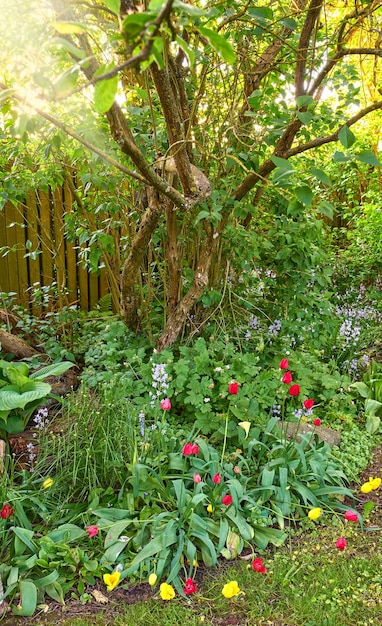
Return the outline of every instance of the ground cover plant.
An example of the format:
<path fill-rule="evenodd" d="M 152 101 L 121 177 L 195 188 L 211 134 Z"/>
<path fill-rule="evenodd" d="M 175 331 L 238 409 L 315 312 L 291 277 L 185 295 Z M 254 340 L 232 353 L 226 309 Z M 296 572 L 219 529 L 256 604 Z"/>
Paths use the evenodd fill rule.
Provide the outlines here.
<path fill-rule="evenodd" d="M 359 342 L 352 343 L 358 366 L 356 373 L 328 354 L 341 337 L 342 322 L 339 318 L 322 350 L 309 350 L 305 339 L 298 348 L 285 350 L 289 330 L 271 334 L 268 347 L 254 355 L 250 341 L 238 345 L 225 336 L 199 338 L 190 345 L 157 353 L 141 337 L 136 344 L 121 322 L 111 318 L 92 341 L 88 339 L 81 388 L 64 399 L 61 413 L 51 425 L 43 408 L 35 416 L 28 468 L 21 472 L 10 460 L 2 487 L 2 550 L 5 557 L 0 568 L 5 597 L 15 614 L 27 616 L 50 599 L 63 604 L 68 593 L 85 603 L 91 601 L 90 589 L 105 584 L 103 593 L 142 581 L 149 581 L 163 601 L 195 595 L 198 565 L 213 567 L 222 559 L 231 560 L 249 552 L 254 571 L 262 574 L 267 550 L 280 548 L 292 531 L 322 518 L 347 521 L 353 517 L 362 530 L 363 514 L 357 510 L 357 497 L 348 484 L 366 464 L 378 437 L 379 423 L 373 433 L 367 426 L 367 416 L 355 377 L 363 377 L 365 386 L 375 379 L 375 365 L 366 363 Z M 332 448 L 318 436 L 324 424 L 342 432 L 343 443 Z M 307 433 L 286 437 L 287 424 L 308 428 Z M 372 476 L 362 489 L 371 493 L 379 488 L 379 476 Z M 378 312 L 364 318 L 365 334 L 378 320 Z M 236 598 L 235 585 L 225 591 Z M 93 323 L 91 319 L 85 323 L 86 333 Z M 314 325 L 313 315 L 306 329 Z M 101 357 L 104 346 L 107 363 Z M 340 542 L 336 551 L 347 547 Z"/>

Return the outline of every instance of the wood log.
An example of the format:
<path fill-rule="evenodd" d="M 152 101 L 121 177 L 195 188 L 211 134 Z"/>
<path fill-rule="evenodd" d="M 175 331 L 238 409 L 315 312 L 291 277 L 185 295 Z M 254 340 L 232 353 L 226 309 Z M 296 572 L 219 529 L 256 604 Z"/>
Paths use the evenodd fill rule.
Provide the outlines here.
<path fill-rule="evenodd" d="M 9 353 L 13 354 L 17 358 L 28 358 L 40 354 L 36 349 L 32 347 L 22 339 L 6 331 L 0 329 L 0 345 L 1 349 L 5 354 Z"/>

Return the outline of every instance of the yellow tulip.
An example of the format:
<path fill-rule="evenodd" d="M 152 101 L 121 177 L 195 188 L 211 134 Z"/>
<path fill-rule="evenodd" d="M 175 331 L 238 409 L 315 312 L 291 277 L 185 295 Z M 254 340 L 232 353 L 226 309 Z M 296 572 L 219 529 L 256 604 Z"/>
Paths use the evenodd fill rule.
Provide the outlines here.
<path fill-rule="evenodd" d="M 372 488 L 372 490 L 374 490 L 378 489 L 381 484 L 381 478 L 377 477 L 379 478 L 369 478 L 369 482 Z"/>
<path fill-rule="evenodd" d="M 157 575 L 155 573 L 151 573 L 148 579 L 148 581 L 150 586 L 154 586 L 156 584 L 157 580 Z"/>
<path fill-rule="evenodd" d="M 250 427 L 251 429 L 251 422 L 247 421 L 243 421 L 243 422 L 238 423 L 239 428 L 240 427 L 245 431 L 246 435 L 246 439 L 248 438 Z"/>
<path fill-rule="evenodd" d="M 241 591 L 238 585 L 237 581 L 230 581 L 229 583 L 225 584 L 222 590 L 222 595 L 226 598 L 231 598 L 240 594 L 242 592 Z"/>
<path fill-rule="evenodd" d="M 308 516 L 310 520 L 314 520 L 318 519 L 321 515 L 322 511 L 321 508 L 317 507 L 312 509 L 311 509 L 308 514 Z"/>
<path fill-rule="evenodd" d="M 213 512 L 213 508 L 211 504 L 210 503 L 207 507 L 207 511 L 208 513 L 212 513 Z"/>
<path fill-rule="evenodd" d="M 169 601 L 167 600 L 172 600 L 175 596 L 175 592 L 172 586 L 166 583 L 162 583 L 160 586 L 160 597 L 164 600 Z"/>
<path fill-rule="evenodd" d="M 372 483 L 369 481 L 363 484 L 360 489 L 362 493 L 366 494 L 371 492 L 373 490 Z"/>
<path fill-rule="evenodd" d="M 43 488 L 46 489 L 52 486 L 53 483 L 53 479 L 51 478 L 47 478 L 43 483 Z"/>
<path fill-rule="evenodd" d="M 111 591 L 118 585 L 120 578 L 121 575 L 119 571 L 115 571 L 110 574 L 104 574 L 103 576 L 103 580 L 105 584 L 107 587 L 107 591 Z"/>

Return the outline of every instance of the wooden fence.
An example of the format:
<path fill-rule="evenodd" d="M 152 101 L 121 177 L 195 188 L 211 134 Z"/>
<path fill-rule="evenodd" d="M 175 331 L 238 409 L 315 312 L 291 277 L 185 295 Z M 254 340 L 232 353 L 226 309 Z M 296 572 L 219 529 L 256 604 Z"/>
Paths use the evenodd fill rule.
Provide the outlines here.
<path fill-rule="evenodd" d="M 68 182 L 64 182 L 62 186 L 46 191 L 30 191 L 24 201 L 15 206 L 9 201 L 0 212 L 0 294 L 14 292 L 18 303 L 30 308 L 32 313 L 39 314 L 42 309 L 41 298 L 35 296 L 40 292 L 52 285 L 56 286 L 52 293 L 54 297 L 48 308 L 60 309 L 66 305 L 75 304 L 85 310 L 93 309 L 101 297 L 109 292 L 105 272 L 101 270 L 99 275 L 90 272 L 80 264 L 80 245 L 69 241 L 64 236 L 64 215 L 74 210 L 72 193 Z"/>

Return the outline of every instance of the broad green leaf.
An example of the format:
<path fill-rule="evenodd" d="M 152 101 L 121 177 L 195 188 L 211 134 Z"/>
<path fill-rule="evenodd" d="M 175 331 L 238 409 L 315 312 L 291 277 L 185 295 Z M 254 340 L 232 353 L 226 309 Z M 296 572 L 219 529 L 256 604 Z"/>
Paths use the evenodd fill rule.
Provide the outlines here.
<path fill-rule="evenodd" d="M 119 15 L 120 11 L 120 0 L 103 0 L 105 5 L 114 13 L 117 15 Z"/>
<path fill-rule="evenodd" d="M 327 201 L 324 201 L 320 202 L 317 208 L 320 213 L 326 216 L 332 221 L 333 217 L 335 209 L 333 205 L 329 202 Z"/>
<path fill-rule="evenodd" d="M 25 552 L 25 546 L 33 553 L 35 554 L 36 548 L 32 540 L 34 533 L 32 530 L 12 526 L 10 529 L 16 536 L 14 545 L 15 553 L 19 556 Z"/>
<path fill-rule="evenodd" d="M 279 547 L 284 543 L 287 538 L 287 534 L 279 529 L 269 528 L 256 527 L 254 530 L 254 535 L 253 542 L 261 549 L 266 549 L 266 548 L 270 542 L 277 547 Z"/>
<path fill-rule="evenodd" d="M 275 156 L 271 156 L 271 159 L 275 165 L 279 168 L 284 170 L 293 171 L 291 165 L 288 160 Z"/>
<path fill-rule="evenodd" d="M 324 171 L 320 169 L 315 167 L 310 167 L 310 172 L 321 182 L 326 185 L 329 186 L 332 184 L 330 179 Z"/>
<path fill-rule="evenodd" d="M 157 16 L 153 13 L 134 13 L 125 17 L 122 26 L 124 32 L 129 39 L 133 39 L 144 30 L 146 24 L 154 19 Z"/>
<path fill-rule="evenodd" d="M 292 30 L 296 30 L 298 25 L 296 21 L 294 19 L 290 18 L 284 18 L 279 22 L 286 28 Z"/>
<path fill-rule="evenodd" d="M 342 152 L 336 150 L 333 156 L 333 160 L 336 162 L 347 162 L 351 160 L 351 157 L 347 156 Z"/>
<path fill-rule="evenodd" d="M 44 588 L 46 586 L 51 584 L 56 581 L 59 577 L 59 572 L 55 569 L 49 574 L 43 577 L 36 579 L 34 579 L 34 582 L 37 588 L 40 589 Z"/>
<path fill-rule="evenodd" d="M 65 39 L 60 37 L 56 37 L 51 40 L 50 45 L 53 46 L 58 46 L 65 49 L 68 53 L 78 59 L 83 60 L 86 56 L 85 51 L 79 48 L 69 41 Z"/>
<path fill-rule="evenodd" d="M 301 95 L 296 98 L 296 104 L 298 108 L 301 108 L 306 106 L 312 103 L 314 103 L 314 100 L 312 96 L 308 95 Z"/>
<path fill-rule="evenodd" d="M 22 616 L 32 616 L 36 609 L 37 605 L 37 590 L 36 586 L 33 581 L 25 580 L 20 580 L 20 598 L 18 606 L 12 606 L 12 610 L 15 615 Z"/>
<path fill-rule="evenodd" d="M 32 373 L 29 378 L 32 380 L 42 380 L 49 376 L 58 376 L 66 372 L 70 368 L 75 366 L 75 364 L 68 361 L 63 362 L 54 364 L 46 366 Z"/>
<path fill-rule="evenodd" d="M 366 430 L 369 434 L 374 434 L 378 429 L 380 425 L 380 417 L 374 414 L 369 414 L 367 417 L 365 426 Z"/>
<path fill-rule="evenodd" d="M 360 396 L 366 399 L 369 398 L 372 393 L 370 389 L 364 382 L 360 381 L 356 382 L 349 385 L 351 389 L 356 389 Z"/>
<path fill-rule="evenodd" d="M 310 188 L 309 187 L 304 185 L 305 186 L 298 187 L 295 189 L 295 193 L 298 198 L 303 204 L 307 206 L 311 206 L 312 204 L 313 198 L 313 194 Z"/>
<path fill-rule="evenodd" d="M 195 62 L 195 54 L 194 52 L 186 42 L 181 37 L 177 36 L 176 36 L 176 41 L 179 46 L 184 52 L 187 56 L 189 60 L 190 66 L 193 67 Z"/>
<path fill-rule="evenodd" d="M 226 38 L 219 34 L 207 28 L 198 26 L 197 29 L 200 33 L 208 39 L 211 45 L 215 50 L 223 59 L 227 63 L 231 65 L 235 64 L 236 56 L 232 46 Z"/>
<path fill-rule="evenodd" d="M 196 17 L 201 16 L 206 14 L 205 10 L 202 9 L 191 4 L 187 4 L 183 2 L 180 0 L 174 0 L 173 4 L 173 8 L 177 8 L 178 9 L 182 12 L 188 15 Z"/>
<path fill-rule="evenodd" d="M 60 543 L 63 542 L 67 543 L 84 537 L 86 533 L 83 529 L 76 525 L 69 523 L 60 526 L 56 529 L 47 534 L 46 536 L 56 543 Z"/>
<path fill-rule="evenodd" d="M 61 34 L 67 35 L 70 34 L 81 34 L 89 28 L 83 24 L 75 22 L 65 21 L 61 21 L 59 22 L 54 22 L 51 24 L 54 29 Z"/>
<path fill-rule="evenodd" d="M 356 140 L 356 138 L 350 129 L 346 125 L 341 128 L 338 135 L 338 138 L 342 145 L 346 148 L 348 148 L 352 146 Z"/>
<path fill-rule="evenodd" d="M 250 8 L 248 11 L 248 15 L 255 18 L 255 20 L 261 22 L 265 22 L 273 19 L 273 12 L 270 8 L 266 7 L 253 7 L 255 8 Z"/>
<path fill-rule="evenodd" d="M 296 111 L 296 115 L 299 119 L 304 125 L 308 125 L 312 120 L 314 116 L 313 115 L 312 113 L 308 112 L 304 112 Z"/>
<path fill-rule="evenodd" d="M 51 386 L 49 384 L 41 382 L 30 382 L 22 388 L 22 393 L 18 392 L 16 386 L 8 386 L 0 389 L 0 411 L 9 411 L 18 408 L 24 409 L 28 403 L 48 396 L 51 390 Z"/>
<path fill-rule="evenodd" d="M 355 158 L 359 161 L 378 167 L 382 165 L 381 163 L 373 152 L 369 150 L 364 150 L 359 153 L 360 154 L 355 155 Z"/>
<path fill-rule="evenodd" d="M 113 105 L 116 95 L 118 87 L 118 75 L 106 80 L 101 80 L 94 85 L 94 106 L 97 113 L 102 114 L 107 112 Z M 100 68 L 96 73 L 95 76 L 99 76 L 113 69 L 113 65 Z"/>
<path fill-rule="evenodd" d="M 61 604 L 65 604 L 64 599 L 64 595 L 63 590 L 59 582 L 58 581 L 54 581 L 53 583 L 45 586 L 44 590 L 52 599 Z"/>
<path fill-rule="evenodd" d="M 175 528 L 173 528 L 175 522 L 171 520 L 166 531 L 151 540 L 136 556 L 128 568 L 124 570 L 124 574 L 130 573 L 136 570 L 142 561 L 155 555 L 159 555 L 161 551 L 176 543 L 178 539 L 177 533 Z"/>
<path fill-rule="evenodd" d="M 374 399 L 366 399 L 365 404 L 365 415 L 368 416 L 373 416 L 381 412 L 382 404 L 382 403 Z"/>

